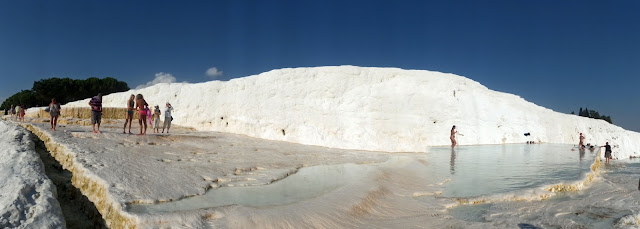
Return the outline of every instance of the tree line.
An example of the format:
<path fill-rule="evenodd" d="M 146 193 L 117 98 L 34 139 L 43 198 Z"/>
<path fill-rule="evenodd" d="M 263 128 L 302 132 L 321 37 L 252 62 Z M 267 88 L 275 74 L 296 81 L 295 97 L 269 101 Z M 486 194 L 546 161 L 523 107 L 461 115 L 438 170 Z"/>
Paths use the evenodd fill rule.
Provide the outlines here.
<path fill-rule="evenodd" d="M 582 107 L 580 107 L 578 114 L 578 116 L 604 120 L 610 123 L 611 124 L 613 124 L 610 116 L 602 115 L 600 115 L 597 111 L 593 110 L 589 110 L 588 108 L 582 109 Z M 571 114 L 575 114 L 572 110 Z"/>
<path fill-rule="evenodd" d="M 119 81 L 112 77 L 108 77 L 101 79 L 94 77 L 83 80 L 66 78 L 52 78 L 35 81 L 31 90 L 23 90 L 13 95 L 5 100 L 0 107 L 0 109 L 10 108 L 13 105 L 22 105 L 26 107 L 31 107 L 46 106 L 50 103 L 52 98 L 56 98 L 57 101 L 63 104 L 92 97 L 100 93 L 104 95 L 117 92 L 129 91 L 130 89 L 126 82 Z"/>

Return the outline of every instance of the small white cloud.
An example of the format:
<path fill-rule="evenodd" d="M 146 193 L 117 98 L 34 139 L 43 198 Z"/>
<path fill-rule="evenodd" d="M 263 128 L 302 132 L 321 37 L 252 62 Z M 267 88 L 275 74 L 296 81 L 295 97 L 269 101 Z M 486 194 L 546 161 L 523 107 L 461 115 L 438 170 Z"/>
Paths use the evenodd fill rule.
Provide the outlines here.
<path fill-rule="evenodd" d="M 223 75 L 223 71 L 219 71 L 216 67 L 211 67 L 213 68 L 209 68 L 206 72 L 206 75 L 210 77 L 212 79 L 214 79 L 218 77 Z"/>
<path fill-rule="evenodd" d="M 155 84 L 164 83 L 173 83 L 177 82 L 176 78 L 171 74 L 169 73 L 159 72 L 161 73 L 156 73 L 155 76 L 154 80 L 151 81 L 143 85 L 140 85 L 136 87 L 136 89 L 140 89 L 155 85 Z"/>

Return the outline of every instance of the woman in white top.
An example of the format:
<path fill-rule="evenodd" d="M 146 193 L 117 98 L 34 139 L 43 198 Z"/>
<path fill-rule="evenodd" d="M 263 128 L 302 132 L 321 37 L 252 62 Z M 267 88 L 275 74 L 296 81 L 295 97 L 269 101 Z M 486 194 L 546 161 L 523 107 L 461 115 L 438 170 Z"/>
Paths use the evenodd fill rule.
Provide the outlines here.
<path fill-rule="evenodd" d="M 56 129 L 58 118 L 59 117 L 61 108 L 59 103 L 57 102 L 55 98 L 52 98 L 51 102 L 49 105 L 49 112 L 51 116 L 50 122 L 51 126 L 52 131 L 56 131 Z"/>

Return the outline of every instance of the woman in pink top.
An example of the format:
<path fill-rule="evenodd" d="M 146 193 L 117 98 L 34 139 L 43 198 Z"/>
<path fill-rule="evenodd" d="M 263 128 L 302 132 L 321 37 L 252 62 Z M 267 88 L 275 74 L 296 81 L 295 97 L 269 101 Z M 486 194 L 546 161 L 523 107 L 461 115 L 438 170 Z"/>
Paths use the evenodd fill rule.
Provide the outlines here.
<path fill-rule="evenodd" d="M 136 108 L 138 111 L 139 115 L 140 133 L 137 135 L 146 135 L 147 125 L 146 120 L 147 116 L 147 112 L 145 110 L 145 106 L 149 106 L 148 105 L 141 94 L 136 95 Z M 143 129 L 143 125 L 144 127 L 144 132 Z"/>

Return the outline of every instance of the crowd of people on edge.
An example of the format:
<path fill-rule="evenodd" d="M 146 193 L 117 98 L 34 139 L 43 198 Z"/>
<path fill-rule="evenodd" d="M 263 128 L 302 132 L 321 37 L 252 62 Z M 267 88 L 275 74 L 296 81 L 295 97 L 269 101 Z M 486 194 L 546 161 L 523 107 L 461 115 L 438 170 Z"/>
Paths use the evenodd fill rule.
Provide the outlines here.
<path fill-rule="evenodd" d="M 582 133 L 580 133 L 579 138 L 579 143 L 578 145 L 580 150 L 585 150 L 586 148 L 590 148 L 588 149 L 593 152 L 595 148 L 595 146 L 594 146 L 589 143 L 585 145 L 584 143 L 585 137 Z M 610 159 L 613 159 L 612 154 L 612 149 L 610 144 L 609 146 L 609 142 L 606 142 L 605 145 L 600 147 L 601 148 L 605 148 L 605 154 L 604 156 L 606 160 L 605 163 L 609 163 Z M 457 131 L 455 125 L 453 125 L 450 134 L 451 146 L 452 148 L 456 146 L 457 142 L 455 136 L 457 135 L 464 136 Z M 525 143 L 530 144 L 535 144 L 535 141 L 528 141 Z M 525 133 L 525 136 L 530 136 L 530 133 Z M 634 156 L 630 156 L 631 158 L 635 158 Z M 574 150 L 576 149 L 571 149 Z"/>
<path fill-rule="evenodd" d="M 24 122 L 24 118 L 26 107 L 27 106 L 21 105 L 14 105 L 12 104 L 10 109 L 6 109 L 5 107 L 4 114 L 5 115 L 10 115 L 11 117 L 11 119 L 15 119 L 17 121 Z"/>
<path fill-rule="evenodd" d="M 579 135 L 579 142 L 578 146 L 580 150 L 585 150 L 586 148 L 590 148 L 588 149 L 593 152 L 595 148 L 596 147 L 590 144 L 591 143 L 584 144 L 585 137 L 581 132 Z M 605 161 L 605 162 L 607 165 L 612 158 L 613 160 L 612 153 L 612 149 L 610 144 L 609 146 L 609 142 L 606 142 L 605 145 L 600 147 L 601 148 L 605 148 L 605 154 L 604 156 L 606 160 Z"/>
<path fill-rule="evenodd" d="M 132 95 L 126 103 L 127 110 L 125 112 L 125 122 L 123 128 L 123 134 L 127 134 L 127 125 L 128 127 L 128 133 L 132 135 L 131 128 L 134 113 L 137 113 L 138 120 L 140 127 L 140 132 L 136 135 L 145 135 L 148 128 L 147 120 L 153 129 L 154 128 L 154 133 L 160 133 L 159 129 L 160 117 L 161 112 L 158 105 L 155 106 L 154 114 L 150 111 L 149 105 L 142 94 Z M 91 120 L 93 131 L 93 133 L 101 133 L 100 129 L 102 112 L 102 94 L 98 94 L 97 96 L 91 98 L 89 102 L 91 109 Z M 173 108 L 168 101 L 166 105 L 164 124 L 161 132 L 164 133 L 165 129 L 169 132 L 171 126 L 171 122 L 173 119 L 171 115 Z M 155 120 L 155 129 L 152 121 Z"/>
<path fill-rule="evenodd" d="M 149 106 L 142 94 L 134 95 L 132 94 L 127 102 L 127 109 L 125 115 L 125 122 L 123 130 L 123 133 L 126 133 L 127 123 L 129 127 L 128 133 L 131 134 L 131 127 L 134 111 L 138 113 L 138 118 L 140 126 L 140 133 L 137 135 L 146 135 L 147 125 L 147 119 L 154 131 L 154 133 L 164 133 L 166 128 L 167 133 L 169 133 L 171 127 L 171 123 L 173 119 L 172 114 L 173 108 L 169 102 L 166 103 L 166 108 L 164 114 L 164 120 L 162 128 L 162 132 L 160 132 L 160 119 L 161 111 L 158 104 L 152 113 Z M 93 133 L 101 133 L 100 128 L 102 117 L 102 95 L 100 92 L 98 95 L 91 98 L 88 104 L 91 108 L 91 121 Z M 61 113 L 61 106 L 59 102 L 57 102 L 56 98 L 52 98 L 51 102 L 46 109 L 44 110 L 50 114 L 51 118 L 50 120 L 51 130 L 56 131 L 58 119 Z M 4 109 L 4 115 L 11 115 L 11 119 L 18 121 L 24 122 L 24 119 L 26 107 L 23 105 L 14 105 L 12 104 L 10 109 Z"/>

